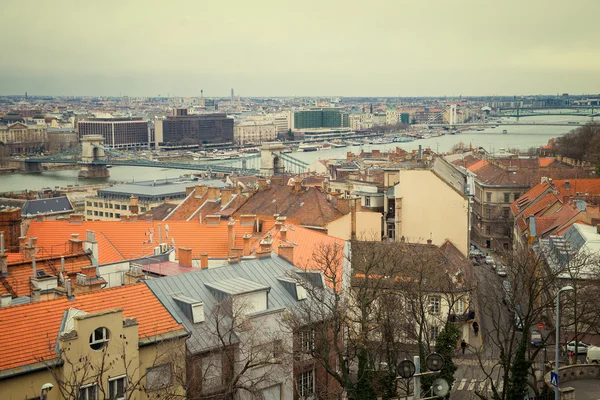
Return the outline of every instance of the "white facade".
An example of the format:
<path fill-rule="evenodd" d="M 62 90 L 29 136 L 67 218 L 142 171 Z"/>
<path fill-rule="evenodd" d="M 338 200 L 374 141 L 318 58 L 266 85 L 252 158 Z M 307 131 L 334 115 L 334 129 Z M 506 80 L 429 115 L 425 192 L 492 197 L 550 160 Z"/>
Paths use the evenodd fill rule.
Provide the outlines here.
<path fill-rule="evenodd" d="M 239 145 L 252 144 L 259 144 L 270 141 L 275 140 L 277 136 L 277 126 L 271 121 L 246 121 L 234 126 L 234 142 Z"/>

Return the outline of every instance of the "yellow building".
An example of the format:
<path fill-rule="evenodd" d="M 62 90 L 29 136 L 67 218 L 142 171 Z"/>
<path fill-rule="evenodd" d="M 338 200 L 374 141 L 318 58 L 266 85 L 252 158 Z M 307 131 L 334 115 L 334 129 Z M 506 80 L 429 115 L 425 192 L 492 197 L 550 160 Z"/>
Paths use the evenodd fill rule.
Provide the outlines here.
<path fill-rule="evenodd" d="M 0 308 L 0 391 L 2 400 L 41 399 L 53 400 L 66 399 L 159 399 L 185 398 L 186 361 L 185 344 L 188 332 L 162 305 L 144 283 L 83 294 L 78 296 Z"/>

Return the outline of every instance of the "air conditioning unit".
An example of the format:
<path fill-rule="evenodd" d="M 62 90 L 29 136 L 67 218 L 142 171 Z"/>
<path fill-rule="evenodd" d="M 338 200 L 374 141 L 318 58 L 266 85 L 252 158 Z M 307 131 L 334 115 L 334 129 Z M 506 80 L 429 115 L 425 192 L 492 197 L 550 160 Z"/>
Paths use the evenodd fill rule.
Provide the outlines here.
<path fill-rule="evenodd" d="M 160 249 L 160 253 L 163 254 L 167 252 L 168 251 L 168 247 L 167 243 L 162 243 L 159 245 Z"/>

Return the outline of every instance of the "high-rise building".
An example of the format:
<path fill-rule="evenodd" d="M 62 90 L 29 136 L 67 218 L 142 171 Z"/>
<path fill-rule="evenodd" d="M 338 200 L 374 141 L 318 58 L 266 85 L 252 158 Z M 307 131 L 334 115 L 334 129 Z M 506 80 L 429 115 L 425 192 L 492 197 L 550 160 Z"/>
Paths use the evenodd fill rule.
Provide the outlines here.
<path fill-rule="evenodd" d="M 295 111 L 294 116 L 294 129 L 328 128 L 349 127 L 349 123 L 348 114 L 343 113 L 336 109 L 332 109 L 322 108 L 324 109 Z"/>
<path fill-rule="evenodd" d="M 104 138 L 104 145 L 109 147 L 118 148 L 128 148 L 142 146 L 147 146 L 151 140 L 148 122 L 141 118 L 96 118 L 91 120 L 78 121 L 76 126 L 79 140 L 82 136 L 95 135 L 102 135 Z"/>
<path fill-rule="evenodd" d="M 233 141 L 233 128 L 234 122 L 232 118 L 228 118 L 226 114 L 212 113 L 214 114 L 195 114 L 189 115 L 186 109 L 175 109 L 172 115 L 163 120 L 157 120 L 155 129 L 157 142 L 173 145 L 195 145 L 217 143 L 227 143 Z"/>

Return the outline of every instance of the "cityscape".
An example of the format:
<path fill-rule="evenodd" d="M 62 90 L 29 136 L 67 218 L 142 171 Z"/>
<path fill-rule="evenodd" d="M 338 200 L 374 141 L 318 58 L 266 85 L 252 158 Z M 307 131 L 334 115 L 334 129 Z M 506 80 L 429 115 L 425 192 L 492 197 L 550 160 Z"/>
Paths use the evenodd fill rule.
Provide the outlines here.
<path fill-rule="evenodd" d="M 486 4 L 468 0 L 419 2 L 271 2 L 221 4 L 183 0 L 162 4 L 141 1 L 81 3 L 59 0 L 25 3 L 7 0 L 0 33 L 13 48 L 0 63 L 0 400 L 147 400 L 406 400 L 429 399 L 484 400 L 597 400 L 600 396 L 600 156 L 600 57 L 588 38 L 597 38 L 600 4 L 589 0 Z"/>

